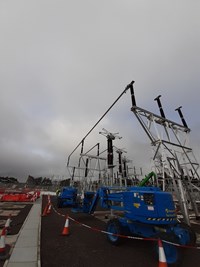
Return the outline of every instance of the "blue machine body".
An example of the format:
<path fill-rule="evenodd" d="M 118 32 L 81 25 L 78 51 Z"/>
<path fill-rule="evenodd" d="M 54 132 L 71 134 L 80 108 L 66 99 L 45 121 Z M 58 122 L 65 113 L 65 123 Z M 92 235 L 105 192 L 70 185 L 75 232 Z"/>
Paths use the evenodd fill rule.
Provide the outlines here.
<path fill-rule="evenodd" d="M 123 202 L 125 217 L 130 220 L 139 221 L 143 223 L 154 224 L 169 224 L 169 222 L 172 224 L 177 222 L 175 208 L 171 193 L 161 191 L 160 188 L 154 187 L 132 187 L 127 191 L 122 193 L 123 197 Z"/>
<path fill-rule="evenodd" d="M 189 226 L 185 227 L 178 222 L 175 207 L 171 193 L 162 191 L 157 187 L 139 187 L 135 186 L 122 189 L 111 187 L 101 187 L 95 192 L 85 192 L 83 201 L 81 205 L 78 205 L 71 210 L 75 212 L 83 212 L 91 214 L 94 212 L 98 204 L 103 208 L 118 211 L 119 215 L 115 218 L 107 222 L 107 232 L 114 233 L 107 235 L 108 240 L 113 244 L 118 243 L 121 235 L 133 235 L 148 238 L 159 238 L 173 243 L 177 243 L 183 245 L 187 245 L 196 242 L 195 237 L 195 233 L 192 233 Z M 173 263 L 177 261 L 177 251 L 176 247 L 168 243 L 164 243 L 164 247 L 168 264 L 169 263 Z"/>
<path fill-rule="evenodd" d="M 77 189 L 73 187 L 69 186 L 67 187 L 63 187 L 57 197 L 57 206 L 60 208 L 64 206 L 72 206 L 76 205 L 77 191 Z"/>
<path fill-rule="evenodd" d="M 110 187 L 101 187 L 95 192 L 85 192 L 83 202 L 81 208 L 79 206 L 79 210 L 90 214 L 94 212 L 99 201 L 101 207 L 116 210 L 123 211 L 126 218 L 131 220 L 136 221 L 143 223 L 154 224 L 175 224 L 177 220 L 174 203 L 172 197 L 171 193 L 162 191 L 157 187 L 133 187 L 127 188 L 123 191 Z"/>
<path fill-rule="evenodd" d="M 124 212 L 124 217 L 131 220 L 136 221 L 143 223 L 154 224 L 169 224 L 169 222 L 172 224 L 177 222 L 177 220 L 174 203 L 172 197 L 171 193 L 162 191 L 157 187 L 132 187 L 128 188 L 124 191 L 120 191 L 115 188 L 107 187 L 101 187 L 96 193 L 92 192 L 86 192 L 85 197 L 83 202 L 83 206 L 84 212 L 93 213 L 96 208 L 97 203 L 100 201 L 100 206 L 105 208 L 122 211 Z M 88 195 L 91 197 L 88 200 Z"/>

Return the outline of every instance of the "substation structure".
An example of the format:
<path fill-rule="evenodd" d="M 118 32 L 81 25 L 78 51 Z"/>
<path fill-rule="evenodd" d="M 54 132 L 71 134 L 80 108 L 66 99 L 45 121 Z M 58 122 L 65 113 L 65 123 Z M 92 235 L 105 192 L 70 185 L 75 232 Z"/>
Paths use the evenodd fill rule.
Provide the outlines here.
<path fill-rule="evenodd" d="M 96 126 L 104 117 L 122 96 L 130 89 L 132 106 L 131 110 L 139 122 L 144 131 L 149 138 L 153 153 L 153 167 L 157 177 L 152 182 L 155 186 L 159 186 L 162 190 L 171 192 L 180 210 L 185 222 L 190 225 L 190 218 L 191 210 L 195 215 L 198 220 L 199 216 L 198 204 L 200 203 L 200 185 L 199 166 L 189 143 L 189 136 L 190 130 L 184 118 L 180 106 L 176 110 L 181 120 L 181 124 L 168 119 L 165 115 L 160 99 L 161 95 L 153 99 L 157 102 L 160 113 L 160 116 L 136 105 L 136 100 L 133 87 L 134 81 L 132 81 L 124 90 L 121 94 L 111 106 L 86 135 L 74 150 L 69 156 L 67 165 L 73 185 L 78 176 L 80 183 L 80 188 L 83 192 L 86 190 L 94 190 L 95 185 L 92 179 L 96 177 L 98 182 L 96 188 L 103 185 L 110 186 L 115 186 L 126 187 L 128 179 L 131 176 L 131 185 L 138 185 L 138 182 L 143 175 L 141 170 L 137 174 L 136 168 L 132 166 L 128 166 L 129 161 L 121 155 L 127 152 L 123 149 L 116 148 L 113 144 L 113 140 L 122 138 L 116 133 L 111 133 L 104 129 L 100 134 L 104 135 L 107 139 L 107 148 L 101 152 L 99 142 L 86 152 L 83 152 L 85 139 Z M 81 144 L 81 150 L 79 158 L 78 167 L 69 166 L 69 159 L 74 152 Z M 113 154 L 115 151 L 118 155 L 118 172 L 113 172 L 116 166 L 113 162 Z M 103 156 L 106 151 L 107 155 Z"/>
<path fill-rule="evenodd" d="M 178 201 L 185 223 L 190 224 L 189 210 L 193 210 L 197 219 L 199 219 L 199 213 L 197 204 L 200 200 L 200 179 L 198 171 L 199 166 L 189 143 L 189 136 L 190 130 L 183 116 L 181 109 L 183 107 L 179 107 L 174 111 L 177 111 L 180 117 L 182 124 L 177 123 L 166 118 L 160 99 L 161 95 L 153 99 L 157 102 L 160 113 L 160 116 L 137 106 L 133 87 L 133 83 L 130 83 L 130 88 L 132 104 L 131 110 L 134 114 L 148 137 L 152 146 L 155 171 L 157 175 L 157 182 L 164 191 L 171 191 L 174 197 Z"/>

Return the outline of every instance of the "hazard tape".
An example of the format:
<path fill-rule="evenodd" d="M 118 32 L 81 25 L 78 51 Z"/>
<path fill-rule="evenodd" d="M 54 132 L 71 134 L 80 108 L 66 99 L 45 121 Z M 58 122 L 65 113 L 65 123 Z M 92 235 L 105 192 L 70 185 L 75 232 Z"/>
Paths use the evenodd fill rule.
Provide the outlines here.
<path fill-rule="evenodd" d="M 68 214 L 68 218 L 72 221 L 84 227 L 92 230 L 98 232 L 109 235 L 117 236 L 123 238 L 139 240 L 150 241 L 158 241 L 158 239 L 156 238 L 146 238 L 131 236 L 116 234 L 109 232 L 96 228 L 90 226 L 80 222 L 76 220 L 70 216 Z M 161 241 L 164 243 L 165 243 L 176 246 L 176 247 L 187 248 L 200 250 L 200 247 L 196 246 L 198 247 L 187 245 L 182 245 L 168 241 L 164 240 Z M 60 215 L 58 216 L 66 217 L 66 215 L 59 212 L 56 209 L 51 202 L 52 208 L 56 214 Z M 47 199 L 50 201 L 50 198 Z"/>
<path fill-rule="evenodd" d="M 66 217 L 66 215 L 59 213 L 51 203 L 52 207 L 52 208 L 56 214 L 60 215 L 58 216 Z M 69 216 L 68 217 L 69 219 Z"/>

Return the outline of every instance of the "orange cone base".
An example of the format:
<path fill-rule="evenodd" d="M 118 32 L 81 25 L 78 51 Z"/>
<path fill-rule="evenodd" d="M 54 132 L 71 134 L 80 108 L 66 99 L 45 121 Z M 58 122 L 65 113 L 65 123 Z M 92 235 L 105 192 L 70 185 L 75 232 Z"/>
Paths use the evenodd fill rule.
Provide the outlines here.
<path fill-rule="evenodd" d="M 49 203 L 48 208 L 46 213 L 49 214 L 51 213 L 51 203 L 50 205 Z"/>
<path fill-rule="evenodd" d="M 43 212 L 42 216 L 47 216 L 48 207 L 48 203 L 45 207 L 44 211 Z"/>
<path fill-rule="evenodd" d="M 159 263 L 158 267 L 168 267 L 167 263 L 165 262 L 159 262 Z"/>
<path fill-rule="evenodd" d="M 64 227 L 63 232 L 62 230 L 62 235 L 65 236 L 69 235 L 69 231 L 68 227 Z"/>

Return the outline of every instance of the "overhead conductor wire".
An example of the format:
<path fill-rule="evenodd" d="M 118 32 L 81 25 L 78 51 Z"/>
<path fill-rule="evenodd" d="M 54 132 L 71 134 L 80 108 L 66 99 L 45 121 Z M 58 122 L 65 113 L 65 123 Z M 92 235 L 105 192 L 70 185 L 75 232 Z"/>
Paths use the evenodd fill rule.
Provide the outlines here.
<path fill-rule="evenodd" d="M 76 151 L 79 146 L 84 143 L 84 141 L 86 138 L 93 130 L 105 116 L 117 102 L 122 96 L 125 92 L 126 94 L 126 91 L 132 87 L 134 83 L 134 81 L 133 81 L 129 84 L 128 84 L 124 90 L 120 95 L 113 103 L 108 109 L 101 117 L 96 123 L 89 131 L 79 143 L 71 153 L 68 157 L 67 166 L 69 165 L 70 158 L 72 154 Z"/>

